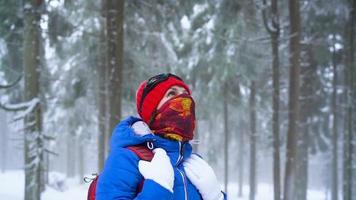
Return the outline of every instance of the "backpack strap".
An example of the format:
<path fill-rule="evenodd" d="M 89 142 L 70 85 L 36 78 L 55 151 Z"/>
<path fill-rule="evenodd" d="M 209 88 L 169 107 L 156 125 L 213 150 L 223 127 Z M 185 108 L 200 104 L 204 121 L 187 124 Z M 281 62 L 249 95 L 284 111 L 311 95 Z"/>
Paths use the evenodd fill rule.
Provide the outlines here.
<path fill-rule="evenodd" d="M 149 147 L 151 147 L 148 145 L 141 144 L 139 145 L 126 147 L 128 149 L 136 154 L 140 159 L 140 160 L 151 161 L 154 155 L 152 151 Z M 88 178 L 86 177 L 84 178 L 85 182 L 91 182 L 88 191 L 87 200 L 95 200 L 96 198 L 96 188 L 99 176 L 100 175 L 95 175 L 95 177 L 93 178 Z M 137 194 L 141 192 L 143 187 L 144 179 L 140 181 L 137 187 Z"/>
<path fill-rule="evenodd" d="M 151 161 L 154 155 L 152 151 L 153 150 L 151 150 L 146 146 L 142 144 L 140 145 L 130 146 L 126 148 L 128 149 L 135 153 L 141 160 L 150 161 Z"/>
<path fill-rule="evenodd" d="M 151 161 L 154 155 L 154 154 L 151 149 L 154 149 L 150 147 L 154 147 L 152 145 L 151 143 L 151 146 L 147 143 L 147 145 L 142 144 L 138 145 L 132 146 L 127 147 L 127 150 L 128 149 L 137 155 L 140 159 L 140 160 Z M 137 194 L 141 192 L 144 184 L 144 179 L 142 179 L 139 183 L 137 187 Z"/>
<path fill-rule="evenodd" d="M 87 200 L 95 200 L 96 198 L 96 189 L 98 178 L 100 176 L 96 175 L 96 177 L 92 179 L 92 180 L 89 187 L 87 196 Z"/>

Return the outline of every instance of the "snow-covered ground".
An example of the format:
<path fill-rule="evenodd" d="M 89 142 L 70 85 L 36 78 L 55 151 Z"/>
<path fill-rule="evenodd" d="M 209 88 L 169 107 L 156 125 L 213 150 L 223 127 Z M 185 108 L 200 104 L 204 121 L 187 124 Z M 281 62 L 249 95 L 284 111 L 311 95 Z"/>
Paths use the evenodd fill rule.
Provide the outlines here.
<path fill-rule="evenodd" d="M 259 183 L 258 186 L 258 191 L 255 200 L 273 200 L 273 189 L 272 185 L 263 183 Z M 229 197 L 228 195 L 229 200 L 248 200 L 249 198 L 249 188 L 246 184 L 243 188 L 243 196 L 242 198 L 238 198 L 238 185 L 233 183 L 229 185 Z M 326 200 L 325 195 L 323 192 L 316 190 L 308 190 L 308 195 L 307 199 L 310 200 Z"/>
<path fill-rule="evenodd" d="M 78 200 L 86 200 L 87 191 L 89 184 L 78 184 L 79 178 L 69 179 L 65 179 L 61 174 L 55 173 L 50 173 L 50 181 L 52 184 L 56 183 L 60 183 L 61 180 L 65 180 L 63 181 L 61 186 L 57 186 L 47 187 L 46 190 L 42 195 L 42 200 L 62 200 L 64 199 L 69 200 L 73 199 Z M 17 171 L 8 171 L 5 173 L 0 173 L 0 200 L 23 200 L 24 186 L 24 175 L 23 171 L 15 170 Z M 258 186 L 258 193 L 255 200 L 272 200 L 273 196 L 273 188 L 268 184 L 264 184 L 260 183 Z M 237 198 L 237 192 L 238 184 L 230 184 L 229 189 L 229 200 L 248 200 L 248 186 L 243 187 L 243 198 Z M 321 191 L 308 190 L 308 200 L 325 200 L 325 194 Z M 62 192 L 57 189 L 54 189 L 54 187 L 61 188 L 64 190 Z"/>
<path fill-rule="evenodd" d="M 24 172 L 17 170 L 15 171 L 6 171 L 6 173 L 0 173 L 0 200 L 23 200 L 24 192 Z M 42 195 L 42 200 L 62 200 L 64 199 L 69 200 L 73 199 L 78 200 L 86 200 L 87 190 L 90 184 L 78 184 L 79 177 L 74 179 L 66 179 L 64 185 L 62 185 L 64 191 L 62 192 L 58 190 L 54 189 L 50 187 L 46 187 L 45 191 Z M 58 174 L 54 173 L 50 175 L 50 179 L 60 180 L 61 176 Z"/>

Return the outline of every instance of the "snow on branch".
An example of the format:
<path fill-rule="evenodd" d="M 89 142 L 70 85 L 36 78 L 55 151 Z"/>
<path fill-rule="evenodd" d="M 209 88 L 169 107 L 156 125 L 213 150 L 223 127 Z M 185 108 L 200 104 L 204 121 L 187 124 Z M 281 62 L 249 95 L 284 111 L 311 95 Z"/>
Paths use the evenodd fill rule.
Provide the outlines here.
<path fill-rule="evenodd" d="M 13 120 L 15 121 L 23 118 L 27 115 L 34 110 L 34 108 L 40 103 L 39 98 L 36 97 L 31 100 L 27 102 L 24 102 L 16 104 L 0 104 L 0 108 L 1 108 L 7 111 L 21 111 L 20 113 L 15 116 Z"/>

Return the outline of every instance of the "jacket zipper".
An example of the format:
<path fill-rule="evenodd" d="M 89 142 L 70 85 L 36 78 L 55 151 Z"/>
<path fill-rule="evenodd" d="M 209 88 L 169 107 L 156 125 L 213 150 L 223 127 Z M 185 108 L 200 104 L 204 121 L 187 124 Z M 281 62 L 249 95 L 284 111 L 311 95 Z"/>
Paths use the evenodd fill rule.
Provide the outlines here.
<path fill-rule="evenodd" d="M 177 168 L 177 169 L 181 175 L 182 177 L 184 190 L 185 198 L 185 200 L 189 200 L 188 197 L 187 189 L 186 178 L 184 174 L 181 170 Z"/>
<path fill-rule="evenodd" d="M 176 163 L 177 170 L 178 170 L 182 177 L 183 184 L 184 190 L 185 200 L 189 200 L 187 190 L 186 176 L 185 178 L 184 172 L 179 169 L 178 166 L 181 162 L 183 159 L 183 146 L 182 142 L 179 142 L 179 156 Z"/>
<path fill-rule="evenodd" d="M 179 154 L 178 158 L 176 162 L 176 166 L 178 166 L 179 165 L 181 160 L 182 160 L 183 156 L 182 155 L 182 145 L 180 141 L 178 142 L 179 144 Z"/>

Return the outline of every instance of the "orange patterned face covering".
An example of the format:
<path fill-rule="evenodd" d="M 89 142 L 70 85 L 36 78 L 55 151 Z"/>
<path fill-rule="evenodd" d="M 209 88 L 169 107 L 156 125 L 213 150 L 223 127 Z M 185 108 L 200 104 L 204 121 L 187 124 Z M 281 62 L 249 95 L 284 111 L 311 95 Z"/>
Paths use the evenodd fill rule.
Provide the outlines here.
<path fill-rule="evenodd" d="M 195 105 L 194 101 L 190 95 L 186 94 L 181 94 L 171 99 L 162 105 L 162 107 L 156 111 L 153 121 L 150 124 L 150 128 L 155 134 L 160 135 L 164 137 L 180 141 L 188 141 L 193 139 L 195 126 Z"/>

